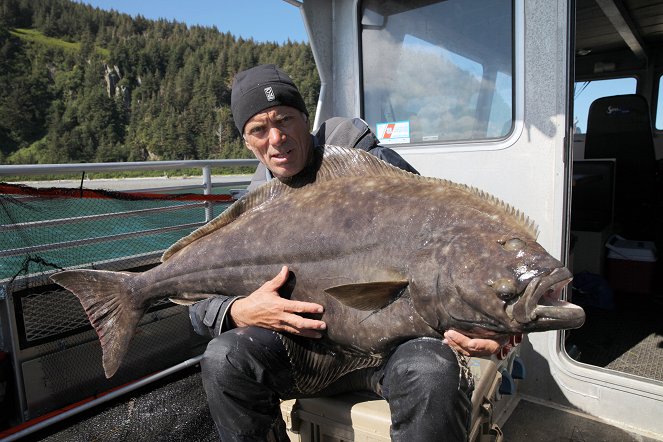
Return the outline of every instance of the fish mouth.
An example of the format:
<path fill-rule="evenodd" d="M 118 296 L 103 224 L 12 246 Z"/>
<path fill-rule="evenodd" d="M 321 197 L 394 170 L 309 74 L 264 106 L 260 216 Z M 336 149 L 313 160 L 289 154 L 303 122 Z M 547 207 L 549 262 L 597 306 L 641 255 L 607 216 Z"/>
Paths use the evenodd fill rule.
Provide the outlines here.
<path fill-rule="evenodd" d="M 574 304 L 560 299 L 564 287 L 571 281 L 573 276 L 567 268 L 560 267 L 547 274 L 532 279 L 517 303 L 507 305 L 506 310 L 507 315 L 512 319 L 532 330 L 539 330 L 567 328 L 578 328 L 584 323 L 585 314 L 582 308 Z"/>

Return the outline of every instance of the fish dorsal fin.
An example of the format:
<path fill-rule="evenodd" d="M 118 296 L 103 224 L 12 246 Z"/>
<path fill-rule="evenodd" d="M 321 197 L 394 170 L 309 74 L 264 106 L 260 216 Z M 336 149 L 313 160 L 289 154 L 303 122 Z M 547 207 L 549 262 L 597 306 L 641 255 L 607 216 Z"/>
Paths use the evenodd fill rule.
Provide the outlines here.
<path fill-rule="evenodd" d="M 409 283 L 407 280 L 396 280 L 394 281 L 384 281 L 361 283 L 348 284 L 331 287 L 323 290 L 328 294 L 347 306 L 356 309 L 364 311 L 374 311 L 383 308 L 398 298 Z"/>
<path fill-rule="evenodd" d="M 242 214 L 257 208 L 267 203 L 278 196 L 298 189 L 311 182 L 311 173 L 284 179 L 273 179 L 262 185 L 253 191 L 247 194 L 235 202 L 217 217 L 176 242 L 167 249 L 162 256 L 161 261 L 165 261 L 177 252 L 196 240 L 206 235 L 219 229 L 232 222 Z M 316 148 L 314 158 L 322 157 L 322 150 Z M 322 162 L 318 159 L 318 163 Z"/>
<path fill-rule="evenodd" d="M 165 261 L 177 252 L 194 241 L 232 222 L 242 214 L 263 205 L 278 196 L 296 191 L 307 184 L 319 183 L 350 176 L 366 176 L 392 174 L 404 174 L 416 176 L 391 165 L 362 150 L 335 146 L 325 145 L 314 148 L 313 160 L 314 164 L 303 173 L 288 178 L 271 180 L 246 195 L 234 203 L 213 220 L 177 241 L 166 250 L 160 260 Z"/>
<path fill-rule="evenodd" d="M 360 149 L 346 148 L 330 145 L 324 145 L 324 156 L 316 177 L 316 181 L 325 181 L 337 179 L 341 177 L 356 176 L 418 176 L 390 164 Z"/>
<path fill-rule="evenodd" d="M 476 198 L 506 213 L 513 221 L 514 227 L 533 239 L 538 238 L 538 227 L 532 220 L 523 213 L 512 206 L 491 194 L 480 189 L 448 180 L 422 176 L 408 172 L 383 161 L 372 155 L 359 149 L 350 149 L 337 146 L 324 145 L 324 157 L 316 176 L 316 181 L 322 182 L 343 177 L 360 176 L 364 177 L 377 176 L 406 177 L 423 182 L 434 182 L 457 190 L 470 197 Z"/>
<path fill-rule="evenodd" d="M 329 145 L 322 145 L 314 148 L 311 167 L 306 168 L 303 172 L 292 177 L 271 180 L 246 195 L 234 203 L 216 218 L 174 243 L 162 256 L 161 260 L 165 261 L 189 244 L 202 237 L 219 229 L 235 220 L 242 214 L 261 207 L 279 196 L 296 192 L 302 187 L 349 177 L 369 177 L 373 176 L 406 177 L 424 182 L 433 181 L 458 190 L 468 195 L 481 199 L 506 212 L 516 220 L 516 226 L 535 239 L 538 233 L 536 226 L 530 219 L 520 212 L 497 198 L 476 188 L 446 180 L 420 176 L 395 167 L 362 150 Z"/>

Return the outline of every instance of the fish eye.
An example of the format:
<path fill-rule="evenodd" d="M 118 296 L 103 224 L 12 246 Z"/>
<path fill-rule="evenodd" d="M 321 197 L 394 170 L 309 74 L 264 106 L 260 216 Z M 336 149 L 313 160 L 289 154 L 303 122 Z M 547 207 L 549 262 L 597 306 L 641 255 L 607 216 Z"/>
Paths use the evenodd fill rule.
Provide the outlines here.
<path fill-rule="evenodd" d="M 522 250 L 526 245 L 526 244 L 523 240 L 516 238 L 512 238 L 502 243 L 504 249 L 508 251 L 515 251 Z"/>
<path fill-rule="evenodd" d="M 516 297 L 518 293 L 515 280 L 508 278 L 500 278 L 494 282 L 491 286 L 495 291 L 499 298 L 505 301 L 508 301 Z"/>

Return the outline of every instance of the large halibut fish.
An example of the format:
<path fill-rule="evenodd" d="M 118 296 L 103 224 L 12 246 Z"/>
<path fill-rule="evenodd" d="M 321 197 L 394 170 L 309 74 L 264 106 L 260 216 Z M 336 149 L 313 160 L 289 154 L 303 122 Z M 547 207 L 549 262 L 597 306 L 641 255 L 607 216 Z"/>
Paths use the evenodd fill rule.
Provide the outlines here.
<path fill-rule="evenodd" d="M 560 299 L 561 290 L 571 279 L 571 273 L 536 242 L 536 227 L 524 215 L 496 198 L 474 188 L 444 180 L 417 176 L 396 168 L 360 150 L 326 146 L 316 148 L 312 165 L 299 175 L 285 180 L 272 180 L 234 203 L 214 220 L 175 243 L 164 254 L 160 265 L 142 273 L 78 270 L 64 271 L 51 276 L 54 281 L 76 294 L 102 342 L 104 372 L 108 378 L 116 372 L 145 309 L 157 298 L 194 299 L 215 294 L 247 295 L 275 276 L 284 264 L 292 270 L 289 299 L 319 303 L 325 307 L 321 318 L 328 326 L 321 340 L 283 337 L 292 357 L 319 358 L 318 366 L 332 368 L 334 379 L 353 368 L 376 365 L 398 344 L 418 336 L 441 337 L 445 329 L 455 329 L 473 337 L 497 337 L 511 334 L 580 327 L 585 317 L 583 309 Z M 308 385 L 300 385 L 302 391 L 319 387 L 332 381 L 311 378 Z"/>

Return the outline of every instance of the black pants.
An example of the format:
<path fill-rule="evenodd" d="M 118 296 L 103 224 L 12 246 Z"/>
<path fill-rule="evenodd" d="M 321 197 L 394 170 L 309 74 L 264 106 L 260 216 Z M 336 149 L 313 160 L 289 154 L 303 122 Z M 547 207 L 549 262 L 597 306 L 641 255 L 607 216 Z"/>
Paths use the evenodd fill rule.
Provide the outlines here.
<path fill-rule="evenodd" d="M 406 342 L 398 347 L 382 367 L 352 371 L 314 396 L 324 396 L 350 391 L 369 390 L 377 393 L 389 402 L 392 422 L 391 437 L 393 441 L 466 441 L 471 407 L 471 393 L 468 381 L 460 369 L 454 352 L 438 339 L 422 338 Z M 211 413 L 223 442 L 242 441 L 288 441 L 280 411 L 280 400 L 299 396 L 293 392 L 294 381 L 287 354 L 276 332 L 254 327 L 230 330 L 213 339 L 208 346 L 201 363 L 203 383 L 206 392 Z"/>

